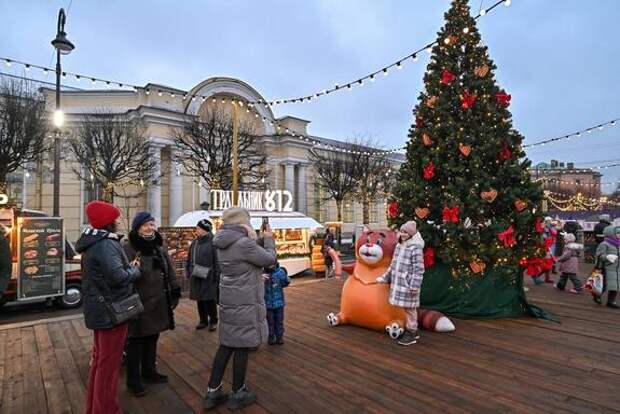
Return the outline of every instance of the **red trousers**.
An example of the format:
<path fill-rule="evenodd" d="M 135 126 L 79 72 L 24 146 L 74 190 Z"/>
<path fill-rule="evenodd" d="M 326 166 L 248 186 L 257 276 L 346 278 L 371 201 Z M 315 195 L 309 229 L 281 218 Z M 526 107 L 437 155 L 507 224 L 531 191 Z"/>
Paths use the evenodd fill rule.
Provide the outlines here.
<path fill-rule="evenodd" d="M 89 378 L 85 414 L 122 414 L 123 412 L 119 404 L 117 396 L 117 391 L 122 357 L 128 326 L 126 323 L 109 330 L 94 330 L 94 341 Z"/>

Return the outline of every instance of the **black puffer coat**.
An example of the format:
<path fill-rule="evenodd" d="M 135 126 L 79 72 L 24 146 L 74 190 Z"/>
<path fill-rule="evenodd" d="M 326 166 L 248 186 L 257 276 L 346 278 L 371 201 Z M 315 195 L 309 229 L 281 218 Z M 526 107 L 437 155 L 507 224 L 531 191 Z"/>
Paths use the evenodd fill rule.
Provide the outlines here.
<path fill-rule="evenodd" d="M 110 329 L 114 327 L 105 303 L 112 303 L 126 298 L 134 292 L 133 283 L 140 278 L 141 274 L 139 269 L 130 265 L 120 243 L 122 236 L 102 230 L 88 228 L 81 235 L 76 245 L 76 251 L 82 255 L 82 282 L 84 295 L 83 310 L 86 327 L 93 330 L 100 329 Z"/>
<path fill-rule="evenodd" d="M 125 244 L 125 251 L 130 262 L 138 257 L 140 262 L 140 269 L 143 277 L 135 283 L 136 290 L 139 294 L 145 310 L 134 320 L 130 321 L 128 335 L 130 337 L 139 337 L 150 336 L 168 330 L 174 329 L 174 319 L 173 310 L 177 305 L 181 296 L 181 290 L 170 258 L 163 245 L 163 240 L 159 233 L 155 233 L 155 239 L 150 241 L 144 239 L 134 232 L 129 232 L 129 242 Z"/>
<path fill-rule="evenodd" d="M 194 240 L 190 245 L 188 259 L 186 263 L 186 273 L 190 280 L 190 299 L 198 301 L 201 300 L 217 300 L 219 296 L 220 270 L 217 258 L 217 251 L 213 244 L 213 235 L 210 233 Z M 196 264 L 213 269 L 212 274 L 206 279 L 202 279 L 190 276 L 193 270 L 194 264 Z"/>

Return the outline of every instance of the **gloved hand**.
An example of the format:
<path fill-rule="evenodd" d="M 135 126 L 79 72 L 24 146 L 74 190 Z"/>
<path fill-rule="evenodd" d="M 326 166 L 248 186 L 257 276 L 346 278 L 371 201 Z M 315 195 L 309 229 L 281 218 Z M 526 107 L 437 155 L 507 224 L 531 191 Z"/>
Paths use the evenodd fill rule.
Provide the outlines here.
<path fill-rule="evenodd" d="M 181 289 L 180 287 L 176 287 L 171 290 L 170 296 L 171 294 L 171 305 L 172 309 L 175 309 L 178 305 L 181 297 L 182 297 Z"/>
<path fill-rule="evenodd" d="M 607 260 L 613 264 L 614 263 L 618 260 L 618 256 L 614 254 L 608 254 L 606 257 Z"/>

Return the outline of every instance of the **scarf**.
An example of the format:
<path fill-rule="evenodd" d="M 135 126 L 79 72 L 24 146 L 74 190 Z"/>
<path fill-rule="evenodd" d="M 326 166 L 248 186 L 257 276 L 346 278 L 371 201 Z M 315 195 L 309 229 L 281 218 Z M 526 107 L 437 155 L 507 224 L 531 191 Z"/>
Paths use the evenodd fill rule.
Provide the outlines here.
<path fill-rule="evenodd" d="M 620 239 L 613 237 L 605 236 L 604 239 L 604 241 L 608 243 L 617 248 L 620 248 Z"/>

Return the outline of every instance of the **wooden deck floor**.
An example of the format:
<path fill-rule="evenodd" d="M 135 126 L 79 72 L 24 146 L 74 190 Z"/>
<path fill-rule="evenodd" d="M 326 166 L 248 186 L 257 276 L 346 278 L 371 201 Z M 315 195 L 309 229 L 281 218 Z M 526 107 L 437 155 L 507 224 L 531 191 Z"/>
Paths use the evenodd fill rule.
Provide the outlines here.
<path fill-rule="evenodd" d="M 423 333 L 420 344 L 408 348 L 399 346 L 384 334 L 353 327 L 328 328 L 324 315 L 338 308 L 341 281 L 330 280 L 290 286 L 287 290 L 286 341 L 284 346 L 266 346 L 251 356 L 248 383 L 258 394 L 260 403 L 246 411 L 252 413 L 305 413 L 374 412 L 378 413 L 447 412 L 564 412 L 569 413 L 614 412 L 620 409 L 620 313 L 594 305 L 588 297 L 556 292 L 549 286 L 531 287 L 530 300 L 561 316 L 562 324 L 527 319 L 494 321 L 455 321 L 458 330 L 452 334 Z M 0 373 L 1 413 L 82 413 L 92 336 L 80 318 L 68 317 L 58 321 L 0 326 Z M 177 311 L 177 330 L 164 334 L 160 342 L 159 363 L 161 370 L 170 375 L 170 384 L 151 387 L 147 397 L 138 400 L 129 396 L 121 383 L 121 401 L 127 411 L 133 413 L 180 413 L 201 411 L 201 402 L 217 341 L 217 334 L 194 330 L 196 316 L 193 303 L 183 300 Z M 227 374 L 225 387 L 230 388 L 230 378 Z"/>

